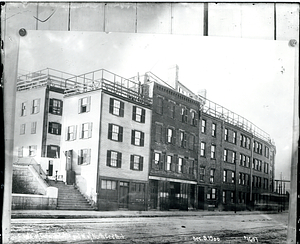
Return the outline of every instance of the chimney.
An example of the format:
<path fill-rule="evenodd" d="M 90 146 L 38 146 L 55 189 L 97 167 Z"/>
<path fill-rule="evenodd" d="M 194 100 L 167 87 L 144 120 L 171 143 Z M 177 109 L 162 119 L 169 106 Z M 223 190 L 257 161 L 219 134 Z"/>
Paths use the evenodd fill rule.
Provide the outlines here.
<path fill-rule="evenodd" d="M 172 65 L 168 70 L 168 78 L 167 83 L 176 90 L 177 90 L 178 86 L 178 79 L 179 67 L 176 63 L 175 65 Z"/>

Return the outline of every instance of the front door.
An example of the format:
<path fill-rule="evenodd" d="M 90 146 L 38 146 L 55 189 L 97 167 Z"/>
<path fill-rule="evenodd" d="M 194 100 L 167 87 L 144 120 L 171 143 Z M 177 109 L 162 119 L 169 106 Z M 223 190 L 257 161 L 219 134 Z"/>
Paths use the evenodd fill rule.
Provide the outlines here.
<path fill-rule="evenodd" d="M 199 186 L 198 189 L 198 209 L 204 209 L 204 199 L 205 201 L 204 196 L 204 187 Z"/>
<path fill-rule="evenodd" d="M 127 182 L 122 182 L 121 180 L 120 184 L 119 199 L 119 208 L 126 208 L 127 210 L 128 206 L 128 202 L 129 190 L 129 183 Z"/>

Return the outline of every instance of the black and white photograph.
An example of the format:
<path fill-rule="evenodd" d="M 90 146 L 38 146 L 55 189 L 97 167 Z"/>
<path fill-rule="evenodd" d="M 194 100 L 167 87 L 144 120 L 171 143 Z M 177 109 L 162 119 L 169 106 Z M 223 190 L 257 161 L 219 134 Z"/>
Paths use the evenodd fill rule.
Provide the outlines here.
<path fill-rule="evenodd" d="M 4 138 L 1 190 L 4 197 L 2 216 L 2 243 L 275 243 L 297 243 L 298 218 L 297 203 L 299 116 L 298 106 L 299 60 L 299 3 L 289 3 L 155 2 L 7 2 L 1 6 L 1 26 L 3 72 L 1 82 L 3 92 Z"/>

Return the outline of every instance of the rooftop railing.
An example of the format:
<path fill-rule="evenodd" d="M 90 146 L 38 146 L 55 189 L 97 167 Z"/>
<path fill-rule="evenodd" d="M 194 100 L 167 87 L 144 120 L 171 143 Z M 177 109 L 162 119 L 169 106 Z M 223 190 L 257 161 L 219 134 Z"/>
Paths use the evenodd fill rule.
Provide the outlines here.
<path fill-rule="evenodd" d="M 53 69 L 47 68 L 36 72 L 32 72 L 24 75 L 19 76 L 17 80 L 17 91 L 20 91 L 35 88 L 44 86 L 48 86 L 57 87 L 63 89 L 74 87 L 77 84 L 74 84 L 71 80 L 67 80 L 69 79 L 75 75 L 71 74 Z"/>
<path fill-rule="evenodd" d="M 71 88 L 67 88 L 64 95 L 69 96 L 90 91 L 101 89 L 108 91 L 123 97 L 148 105 L 151 103 L 151 98 L 147 97 L 142 94 L 142 86 L 140 82 L 136 82 L 130 79 L 122 77 L 104 69 L 100 69 L 95 71 L 83 74 L 79 76 L 73 77 L 67 80 L 77 85 Z"/>
<path fill-rule="evenodd" d="M 264 131 L 248 120 L 241 116 L 216 103 L 213 102 L 199 95 L 198 95 L 201 100 L 205 101 L 202 105 L 202 106 L 201 110 L 205 113 L 212 116 L 220 119 L 228 123 L 238 127 L 248 132 L 261 139 L 266 140 L 270 143 L 272 143 L 271 139 L 269 134 Z"/>

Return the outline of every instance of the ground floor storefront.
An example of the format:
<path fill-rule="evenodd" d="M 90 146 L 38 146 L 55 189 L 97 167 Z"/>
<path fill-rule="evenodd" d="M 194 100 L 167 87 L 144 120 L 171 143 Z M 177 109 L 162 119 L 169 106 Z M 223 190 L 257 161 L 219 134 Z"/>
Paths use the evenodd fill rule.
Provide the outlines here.
<path fill-rule="evenodd" d="M 148 185 L 147 182 L 124 179 L 100 178 L 98 185 L 97 205 L 99 211 L 110 210 L 128 209 L 129 210 L 147 210 L 147 197 L 146 193 L 148 189 Z"/>

